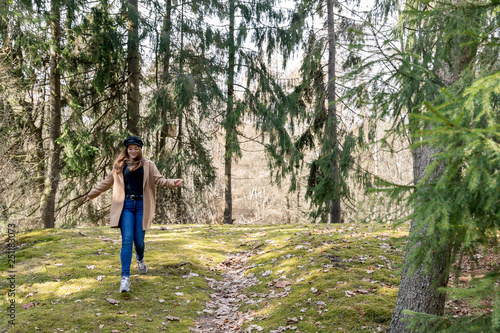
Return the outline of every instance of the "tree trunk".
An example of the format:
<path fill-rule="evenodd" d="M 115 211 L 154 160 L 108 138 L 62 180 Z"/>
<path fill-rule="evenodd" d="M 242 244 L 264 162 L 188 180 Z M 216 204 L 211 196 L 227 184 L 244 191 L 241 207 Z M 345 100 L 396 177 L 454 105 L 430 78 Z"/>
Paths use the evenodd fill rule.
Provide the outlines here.
<path fill-rule="evenodd" d="M 177 109 L 178 115 L 178 130 L 177 145 L 178 163 L 176 177 L 181 180 L 183 176 L 183 113 L 184 103 L 180 102 Z M 179 67 L 179 74 L 184 81 L 184 71 L 183 73 L 184 65 L 184 31 L 183 27 L 184 21 L 184 3 L 182 3 L 181 8 L 181 30 Z M 178 186 L 177 191 L 177 217 L 182 223 L 186 223 L 185 211 L 182 198 L 182 188 Z"/>
<path fill-rule="evenodd" d="M 177 140 L 178 150 L 178 164 L 176 176 L 178 179 L 182 179 L 183 175 L 183 162 L 182 164 L 183 156 L 183 144 L 182 140 L 183 132 L 183 123 L 182 110 L 179 110 L 178 121 L 178 136 Z M 182 188 L 178 186 L 177 191 L 177 217 L 182 223 L 186 223 L 186 218 L 184 212 L 185 212 L 184 205 L 182 198 Z"/>
<path fill-rule="evenodd" d="M 327 149 L 333 152 L 333 158 L 331 163 L 332 175 L 335 185 L 333 189 L 332 188 L 334 199 L 330 200 L 329 219 L 330 223 L 341 223 L 341 213 L 339 189 L 340 179 L 338 164 L 339 155 L 338 152 L 338 143 L 336 105 L 336 85 L 335 81 L 336 73 L 336 46 L 335 25 L 333 4 L 333 0 L 327 0 L 328 14 L 328 35 L 329 39 L 328 43 L 329 49 L 328 74 L 328 120 L 326 126 L 325 141 Z"/>
<path fill-rule="evenodd" d="M 171 21 L 172 1 L 168 0 L 166 2 L 166 12 L 164 22 L 163 31 L 162 35 L 163 45 L 165 52 L 163 56 L 163 65 L 162 84 L 162 88 L 165 94 L 167 93 L 169 82 L 170 84 L 170 74 L 169 70 L 170 68 L 171 50 L 170 46 L 171 40 L 171 31 L 172 25 Z M 162 125 L 160 135 L 159 151 L 163 152 L 166 146 L 166 139 L 168 135 L 169 123 L 168 118 L 169 110 L 164 101 L 163 106 L 161 112 L 161 117 Z"/>
<path fill-rule="evenodd" d="M 405 329 L 407 323 L 401 320 L 409 317 L 401 312 L 404 310 L 408 310 L 440 316 L 444 314 L 445 298 L 445 293 L 439 292 L 438 289 L 447 285 L 449 276 L 450 256 L 450 250 L 446 248 L 441 249 L 440 253 L 435 253 L 432 259 L 432 265 L 426 273 L 423 267 L 419 267 L 413 275 L 409 275 L 408 256 L 412 248 L 409 248 L 405 256 L 405 267 L 403 270 L 395 310 L 394 309 L 392 320 L 387 332 L 393 333 L 408 332 Z M 433 160 L 431 156 L 438 152 L 428 146 L 423 146 L 413 150 L 414 176 L 415 185 L 423 176 L 426 168 Z M 415 230 L 417 223 L 413 220 L 410 230 L 411 237 L 414 237 Z M 434 179 L 440 174 L 443 166 L 442 166 L 435 171 Z M 420 246 L 417 242 L 413 248 Z M 425 232 L 425 230 L 421 230 L 420 232 Z"/>
<path fill-rule="evenodd" d="M 236 49 L 234 39 L 235 7 L 234 0 L 230 0 L 229 13 L 230 17 L 229 28 L 229 37 L 228 44 L 229 54 L 228 71 L 227 92 L 228 96 L 225 126 L 226 133 L 225 150 L 225 199 L 224 222 L 226 224 L 233 224 L 232 211 L 232 194 L 231 179 L 232 149 L 234 137 L 235 125 L 233 118 L 234 79 L 235 55 Z"/>
<path fill-rule="evenodd" d="M 139 116 L 139 102 L 140 98 L 139 91 L 140 72 L 139 59 L 140 59 L 139 50 L 138 15 L 139 17 L 138 4 L 138 0 L 129 0 L 128 9 L 129 20 L 128 25 L 127 57 L 128 75 L 127 104 L 127 130 L 131 133 L 137 135 L 139 134 L 138 128 Z"/>
<path fill-rule="evenodd" d="M 51 0 L 51 31 L 52 43 L 50 47 L 50 98 L 49 102 L 50 106 L 50 112 L 49 153 L 47 173 L 45 178 L 44 187 L 41 200 L 41 219 L 45 228 L 54 228 L 55 224 L 55 201 L 60 175 L 60 154 L 61 148 L 57 141 L 60 136 L 61 120 L 61 103 L 60 80 L 60 73 L 58 67 L 60 43 L 61 38 L 60 21 L 60 6 L 58 0 Z"/>
<path fill-rule="evenodd" d="M 431 259 L 429 270 L 425 272 L 423 267 L 418 268 L 413 276 L 409 276 L 408 265 L 408 253 L 413 249 L 409 248 L 405 257 L 405 267 L 403 271 L 396 305 L 388 332 L 392 333 L 407 332 L 406 323 L 400 321 L 406 317 L 402 312 L 404 309 L 440 316 L 444 314 L 445 300 L 445 293 L 439 292 L 438 288 L 447 286 L 451 261 L 451 249 L 445 245 L 436 252 Z M 436 74 L 447 88 L 459 80 L 464 69 L 473 61 L 476 50 L 472 49 L 462 41 L 457 42 L 450 51 L 451 57 L 448 59 L 436 59 Z M 438 153 L 437 149 L 426 146 L 422 146 L 413 150 L 413 169 L 415 186 L 425 173 L 425 169 L 433 162 L 432 155 Z M 412 221 L 409 238 L 415 237 L 415 232 L 426 233 L 423 229 L 416 228 L 418 221 Z M 436 181 L 445 166 L 439 165 L 429 179 L 429 183 Z M 451 0 L 452 4 L 458 7 L 463 0 Z M 417 242 L 413 247 L 419 247 Z"/>

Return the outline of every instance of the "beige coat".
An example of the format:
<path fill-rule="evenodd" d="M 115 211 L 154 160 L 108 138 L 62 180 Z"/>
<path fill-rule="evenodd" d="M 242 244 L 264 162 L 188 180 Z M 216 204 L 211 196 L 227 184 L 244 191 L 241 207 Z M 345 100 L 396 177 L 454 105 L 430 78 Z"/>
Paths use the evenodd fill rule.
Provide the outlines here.
<path fill-rule="evenodd" d="M 146 160 L 143 167 L 144 171 L 143 186 L 143 230 L 148 230 L 151 226 L 155 211 L 156 197 L 156 185 L 167 187 L 175 187 L 175 183 L 174 179 L 167 179 L 160 174 L 155 164 L 151 160 Z M 119 227 L 120 219 L 124 204 L 125 196 L 125 187 L 123 173 L 118 174 L 113 170 L 105 179 L 92 190 L 89 192 L 88 196 L 93 199 L 109 189 L 113 186 L 112 200 L 110 216 L 110 225 L 113 229 Z"/>

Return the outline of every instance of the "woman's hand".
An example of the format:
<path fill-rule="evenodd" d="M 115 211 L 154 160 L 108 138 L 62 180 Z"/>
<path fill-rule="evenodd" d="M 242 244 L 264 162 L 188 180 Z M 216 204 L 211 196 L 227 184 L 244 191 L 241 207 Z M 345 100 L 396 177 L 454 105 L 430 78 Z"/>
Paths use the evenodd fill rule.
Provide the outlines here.
<path fill-rule="evenodd" d="M 183 179 L 175 179 L 174 182 L 175 186 L 178 187 L 182 186 L 183 182 Z"/>

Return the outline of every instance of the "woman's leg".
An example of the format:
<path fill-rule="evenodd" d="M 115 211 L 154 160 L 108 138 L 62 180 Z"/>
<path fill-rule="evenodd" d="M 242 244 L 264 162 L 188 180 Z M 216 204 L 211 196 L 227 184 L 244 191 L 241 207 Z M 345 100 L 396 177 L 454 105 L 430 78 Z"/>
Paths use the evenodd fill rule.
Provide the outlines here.
<path fill-rule="evenodd" d="M 138 262 L 144 258 L 145 244 L 144 240 L 145 238 L 145 232 L 143 229 L 143 201 L 136 201 L 136 206 L 134 220 L 135 220 L 134 229 L 134 242 L 136 253 L 136 258 Z"/>
<path fill-rule="evenodd" d="M 130 268 L 132 256 L 132 249 L 134 238 L 134 226 L 135 222 L 134 211 L 134 201 L 130 199 L 125 199 L 124 206 L 120 220 L 120 227 L 122 238 L 122 246 L 120 255 L 122 267 L 122 271 L 121 276 L 130 277 Z"/>

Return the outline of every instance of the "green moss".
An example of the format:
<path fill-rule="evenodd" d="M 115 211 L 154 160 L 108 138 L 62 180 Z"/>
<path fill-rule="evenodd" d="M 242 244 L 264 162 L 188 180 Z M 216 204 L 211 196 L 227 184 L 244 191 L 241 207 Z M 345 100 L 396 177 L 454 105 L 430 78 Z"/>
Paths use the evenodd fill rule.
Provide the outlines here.
<path fill-rule="evenodd" d="M 249 251 L 257 252 L 249 260 L 247 274 L 255 274 L 262 283 L 242 291 L 252 302 L 244 303 L 238 311 L 253 311 L 257 318 L 253 323 L 263 327 L 265 332 L 288 324 L 303 332 L 331 331 L 358 332 L 370 332 L 388 325 L 395 302 L 399 280 L 397 270 L 401 265 L 406 231 L 394 232 L 379 225 L 343 225 L 334 227 L 309 225 L 234 226 L 169 226 L 163 230 L 154 227 L 146 235 L 146 261 L 149 269 L 147 275 L 138 275 L 136 261 L 132 261 L 131 292 L 118 293 L 120 274 L 120 235 L 117 229 L 103 228 L 35 230 L 16 235 L 16 241 L 20 246 L 16 253 L 16 325 L 8 332 L 26 332 L 68 330 L 80 332 L 149 331 L 188 332 L 213 292 L 208 286 L 205 277 L 220 279 L 220 274 L 214 268 L 232 252 Z M 9 288 L 7 258 L 4 253 L 0 258 L 0 290 L 4 296 Z M 275 286 L 280 280 L 292 283 L 286 289 Z M 7 296 L 0 298 L 0 308 L 5 309 L 8 301 Z M 166 316 L 179 317 L 181 321 L 170 321 Z M 109 298 L 120 301 L 118 305 L 110 304 Z M 345 296 L 349 291 L 355 293 L 350 297 Z M 2 321 L 0 331 L 7 325 Z M 369 293 L 356 293 L 358 289 Z"/>

